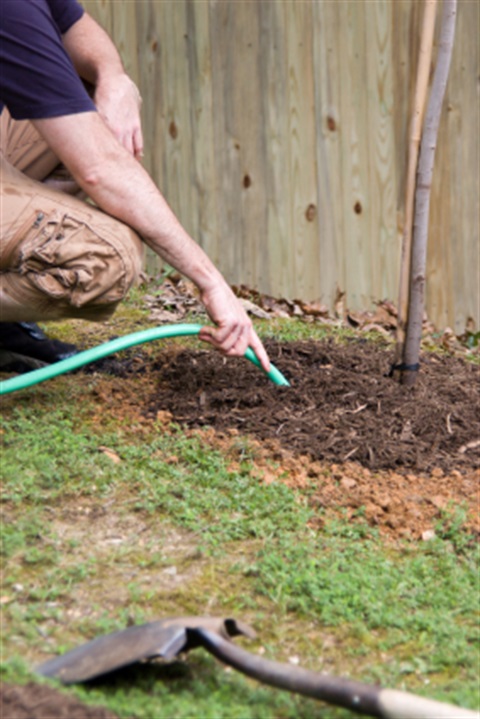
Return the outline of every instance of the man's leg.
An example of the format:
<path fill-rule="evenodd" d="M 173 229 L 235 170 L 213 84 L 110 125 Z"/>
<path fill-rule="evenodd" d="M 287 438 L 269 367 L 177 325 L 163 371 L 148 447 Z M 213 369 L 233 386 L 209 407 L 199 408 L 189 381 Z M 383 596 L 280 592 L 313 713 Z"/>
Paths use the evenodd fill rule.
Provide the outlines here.
<path fill-rule="evenodd" d="M 143 243 L 131 229 L 85 202 L 52 189 L 36 181 L 48 176 L 59 163 L 28 123 L 15 127 L 11 120 L 4 124 L 1 120 L 0 159 L 1 182 L 0 191 L 1 212 L 0 231 L 0 323 L 0 332 L 8 329 L 7 324 L 74 317 L 100 321 L 111 315 L 140 274 L 143 254 Z M 24 172 L 19 171 L 12 165 L 14 161 Z"/>
<path fill-rule="evenodd" d="M 77 351 L 75 345 L 48 338 L 35 323 L 1 321 L 0 326 L 0 368 L 9 371 L 22 372 L 73 356 Z M 41 181 L 53 171 L 58 164 L 58 159 L 29 122 L 14 122 L 5 108 L 0 117 L 0 155 L 10 164 L 33 179 Z M 1 198 L 2 215 L 6 211 L 7 197 Z M 2 313 L 2 306 L 0 301 L 0 320 Z"/>
<path fill-rule="evenodd" d="M 22 121 L 13 120 L 8 112 L 7 108 L 4 108 L 0 116 L 0 153 L 7 163 L 31 179 L 43 182 L 55 169 L 59 164 L 59 160 L 40 135 L 30 121 L 26 120 Z"/>

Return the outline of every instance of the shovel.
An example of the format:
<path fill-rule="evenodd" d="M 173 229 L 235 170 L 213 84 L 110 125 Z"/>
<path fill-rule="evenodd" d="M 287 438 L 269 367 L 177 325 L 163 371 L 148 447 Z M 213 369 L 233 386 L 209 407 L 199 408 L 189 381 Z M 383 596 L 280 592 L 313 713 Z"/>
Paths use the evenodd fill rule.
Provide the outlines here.
<path fill-rule="evenodd" d="M 346 708 L 357 713 L 385 719 L 480 719 L 479 713 L 404 692 L 377 687 L 346 679 L 324 675 L 298 667 L 264 659 L 235 646 L 230 640 L 234 636 L 255 637 L 255 632 L 247 625 L 237 620 L 202 617 L 171 618 L 132 627 L 96 639 L 61 656 L 48 661 L 37 667 L 36 671 L 46 677 L 55 678 L 66 684 L 84 682 L 137 662 L 160 657 L 166 660 L 174 659 L 178 654 L 201 646 L 221 661 L 248 676 L 266 684 Z"/>
<path fill-rule="evenodd" d="M 200 646 L 196 630 L 201 627 L 222 639 L 240 635 L 255 638 L 255 632 L 245 624 L 234 620 L 205 617 L 177 617 L 156 621 L 141 625 L 136 625 L 95 639 L 60 656 L 47 661 L 36 668 L 37 673 L 50 678 L 54 678 L 65 684 L 81 683 L 88 681 L 138 662 L 156 658 L 161 658 L 167 661 L 172 660 L 181 653 Z"/>

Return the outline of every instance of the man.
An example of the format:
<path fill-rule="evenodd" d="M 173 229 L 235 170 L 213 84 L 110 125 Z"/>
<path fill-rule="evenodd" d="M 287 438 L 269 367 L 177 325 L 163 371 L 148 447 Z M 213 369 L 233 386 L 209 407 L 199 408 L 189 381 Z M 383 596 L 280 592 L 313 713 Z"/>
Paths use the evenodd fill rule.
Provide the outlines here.
<path fill-rule="evenodd" d="M 144 242 L 164 260 L 195 283 L 207 312 L 215 326 L 205 326 L 199 336 L 228 356 L 242 356 L 249 345 L 254 350 L 266 372 L 270 361 L 245 311 L 218 270 L 180 224 L 140 162 L 143 151 L 139 92 L 124 70 L 121 60 L 109 37 L 82 8 L 77 0 L 0 0 L 0 159 L 1 167 L 0 276 L 0 353 L 46 364 L 75 353 L 75 347 L 47 339 L 33 322 L 71 317 L 100 320 L 110 316 L 140 275 Z M 74 182 L 62 182 L 57 173 L 59 162 L 68 170 Z M 87 202 L 66 192 L 79 189 L 94 202 Z M 91 97 L 85 86 L 93 88 Z"/>

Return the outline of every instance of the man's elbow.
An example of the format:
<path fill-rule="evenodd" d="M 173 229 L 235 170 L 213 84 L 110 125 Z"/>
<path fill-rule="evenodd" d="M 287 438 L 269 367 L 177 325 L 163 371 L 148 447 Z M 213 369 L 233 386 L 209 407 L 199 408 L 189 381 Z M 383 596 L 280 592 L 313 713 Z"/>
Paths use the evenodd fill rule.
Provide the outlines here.
<path fill-rule="evenodd" d="M 99 168 L 88 168 L 83 172 L 77 173 L 77 177 L 75 178 L 80 186 L 82 186 L 85 191 L 94 190 L 99 187 L 103 185 L 102 174 Z"/>
<path fill-rule="evenodd" d="M 102 188 L 108 187 L 111 183 L 113 177 L 118 176 L 121 165 L 116 153 L 96 153 L 96 158 L 92 162 L 91 158 L 84 158 L 72 168 L 72 173 L 75 179 L 88 195 L 94 199 L 97 192 Z"/>

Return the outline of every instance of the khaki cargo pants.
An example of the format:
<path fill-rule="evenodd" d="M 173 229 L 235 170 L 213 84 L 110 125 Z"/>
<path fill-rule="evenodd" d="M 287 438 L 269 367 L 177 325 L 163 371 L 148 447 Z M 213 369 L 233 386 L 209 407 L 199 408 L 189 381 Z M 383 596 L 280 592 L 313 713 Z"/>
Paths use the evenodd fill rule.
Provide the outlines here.
<path fill-rule="evenodd" d="M 47 179 L 60 163 L 29 121 L 13 121 L 5 108 L 0 117 L 0 321 L 32 321 L 74 318 L 102 320 L 110 316 L 140 275 L 143 256 L 143 243 L 132 229 L 79 198 L 54 188 Z"/>

